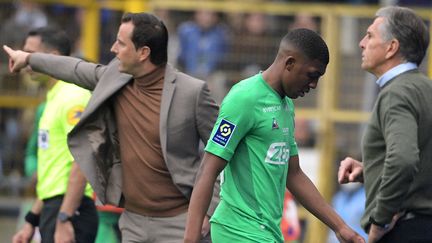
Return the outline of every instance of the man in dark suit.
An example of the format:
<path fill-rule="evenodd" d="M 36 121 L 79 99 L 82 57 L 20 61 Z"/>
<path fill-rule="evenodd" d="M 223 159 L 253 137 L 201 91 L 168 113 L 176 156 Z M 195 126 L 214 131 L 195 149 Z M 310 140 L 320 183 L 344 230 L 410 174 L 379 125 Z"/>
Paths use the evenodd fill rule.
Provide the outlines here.
<path fill-rule="evenodd" d="M 205 82 L 179 72 L 167 63 L 167 50 L 168 36 L 165 24 L 153 15 L 145 13 L 128 13 L 123 16 L 116 40 L 111 49 L 116 55 L 115 59 L 106 66 L 82 61 L 75 58 L 17 51 L 4 47 L 10 57 L 11 71 L 18 71 L 28 65 L 33 69 L 61 79 L 70 81 L 93 92 L 88 105 L 75 129 L 69 135 L 68 140 L 71 152 L 85 174 L 101 202 L 105 204 L 124 205 L 125 210 L 120 219 L 123 242 L 180 242 L 183 238 L 185 225 L 191 192 L 200 163 L 199 141 L 206 143 L 209 137 L 218 112 L 218 107 L 211 97 Z M 207 236 L 209 232 L 208 217 L 203 222 L 202 235 Z M 208 216 L 212 214 L 217 202 L 217 189 L 212 204 L 208 212 Z"/>
<path fill-rule="evenodd" d="M 427 27 L 421 18 L 408 8 L 396 7 L 386 7 L 377 11 L 375 20 L 369 27 L 365 36 L 361 41 L 359 45 L 362 50 L 362 68 L 378 77 L 377 83 L 380 87 L 380 91 L 363 139 L 362 149 L 363 162 L 348 157 L 342 161 L 339 170 L 338 177 L 339 183 L 358 182 L 364 182 L 366 194 L 366 209 L 361 221 L 362 226 L 368 234 L 368 242 L 394 243 L 417 242 L 432 242 L 432 181 L 430 177 L 432 173 L 432 112 L 432 81 L 419 71 L 418 67 L 424 58 L 429 42 L 429 35 Z"/>

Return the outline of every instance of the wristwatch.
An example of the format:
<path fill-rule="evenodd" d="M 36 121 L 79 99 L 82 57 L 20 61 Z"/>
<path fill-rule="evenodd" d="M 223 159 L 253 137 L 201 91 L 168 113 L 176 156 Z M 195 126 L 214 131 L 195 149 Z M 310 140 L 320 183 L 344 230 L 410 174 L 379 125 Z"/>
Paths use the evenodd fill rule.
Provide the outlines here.
<path fill-rule="evenodd" d="M 369 222 L 369 223 L 379 226 L 380 228 L 387 229 L 389 228 L 390 224 L 385 224 L 379 223 L 371 216 L 370 215 Z"/>
<path fill-rule="evenodd" d="M 60 222 L 64 223 L 68 221 L 71 221 L 72 218 L 73 217 L 64 212 L 59 212 L 59 213 L 57 217 L 57 218 Z"/>

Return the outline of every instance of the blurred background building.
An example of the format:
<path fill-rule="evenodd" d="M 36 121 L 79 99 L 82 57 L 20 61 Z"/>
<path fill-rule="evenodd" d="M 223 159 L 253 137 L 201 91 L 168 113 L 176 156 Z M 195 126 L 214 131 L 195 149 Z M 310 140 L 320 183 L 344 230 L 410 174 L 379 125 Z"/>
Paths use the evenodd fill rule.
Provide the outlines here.
<path fill-rule="evenodd" d="M 360 151 L 361 133 L 377 94 L 375 78 L 360 69 L 360 51 L 358 44 L 372 20 L 376 10 L 382 5 L 402 5 L 411 7 L 422 16 L 430 29 L 432 21 L 432 0 L 304 0 L 300 1 L 282 0 L 220 0 L 216 1 L 200 0 L 90 0 L 84 1 L 62 0 L 16 0 L 0 2 L 0 43 L 21 49 L 25 35 L 30 28 L 44 26 L 48 24 L 62 27 L 75 42 L 74 55 L 93 61 L 107 64 L 114 56 L 109 50 L 115 39 L 121 16 L 125 12 L 151 11 L 164 20 L 170 33 L 169 52 L 169 61 L 181 70 L 208 81 L 217 101 L 221 101 L 232 85 L 240 80 L 267 68 L 275 54 L 281 37 L 290 29 L 302 27 L 312 29 L 320 33 L 329 45 L 330 53 L 330 64 L 317 89 L 303 98 L 296 100 L 296 135 L 300 148 L 300 164 L 330 203 L 337 189 L 336 174 L 340 158 L 349 155 L 361 156 Z M 7 73 L 8 62 L 4 52 L 0 52 L 0 242 L 9 242 L 17 226 L 20 208 L 26 197 L 32 196 L 31 179 L 24 175 L 24 153 L 26 143 L 31 133 L 35 108 L 45 95 L 44 89 L 24 75 Z M 323 242 L 327 237 L 327 229 L 303 209 L 299 208 L 302 235 L 298 242 Z M 423 72 L 432 77 L 432 51 L 430 46 L 428 55 L 420 67 Z"/>

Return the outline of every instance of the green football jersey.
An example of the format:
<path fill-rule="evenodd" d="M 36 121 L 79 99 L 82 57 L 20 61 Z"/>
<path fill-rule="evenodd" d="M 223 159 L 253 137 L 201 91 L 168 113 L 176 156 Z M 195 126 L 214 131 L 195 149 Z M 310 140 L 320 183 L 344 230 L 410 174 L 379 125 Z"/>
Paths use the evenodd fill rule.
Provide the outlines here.
<path fill-rule="evenodd" d="M 67 135 L 78 122 L 84 109 L 88 102 L 91 95 L 89 91 L 72 84 L 59 81 L 47 92 L 46 106 L 39 123 L 38 146 L 38 166 L 37 171 L 38 175 L 37 190 L 38 198 L 42 200 L 56 196 L 65 194 L 69 178 L 70 171 L 74 160 L 69 150 L 67 143 Z M 92 190 L 88 183 L 84 194 L 92 198 Z"/>
<path fill-rule="evenodd" d="M 219 116 L 205 150 L 224 159 L 228 162 L 221 176 L 221 201 L 210 222 L 222 225 L 246 239 L 260 239 L 266 242 L 283 242 L 280 226 L 281 221 L 289 158 L 297 154 L 297 147 L 294 137 L 294 107 L 291 99 L 281 96 L 267 84 L 260 73 L 235 85 L 231 90 L 222 103 Z"/>

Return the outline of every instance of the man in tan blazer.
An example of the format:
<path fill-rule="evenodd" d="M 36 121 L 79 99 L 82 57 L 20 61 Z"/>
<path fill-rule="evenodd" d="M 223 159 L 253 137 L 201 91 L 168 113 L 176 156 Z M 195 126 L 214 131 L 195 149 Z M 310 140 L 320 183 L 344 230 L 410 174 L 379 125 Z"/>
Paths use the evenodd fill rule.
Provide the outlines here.
<path fill-rule="evenodd" d="M 199 141 L 206 143 L 209 137 L 218 112 L 218 107 L 211 97 L 205 82 L 179 72 L 167 63 L 167 49 L 168 35 L 165 25 L 155 16 L 145 13 L 128 13 L 123 16 L 116 40 L 111 49 L 117 57 L 106 66 L 87 62 L 75 58 L 35 53 L 28 53 L 3 46 L 10 57 L 10 71 L 16 72 L 28 65 L 34 70 L 63 80 L 67 80 L 92 91 L 93 94 L 79 122 L 69 135 L 68 142 L 71 151 L 102 203 L 126 207 L 120 219 L 120 226 L 123 242 L 182 242 L 191 192 L 200 163 Z M 203 240 L 208 239 L 209 226 L 207 216 L 203 223 Z M 212 214 L 217 203 L 218 188 L 216 188 L 208 216 Z"/>

